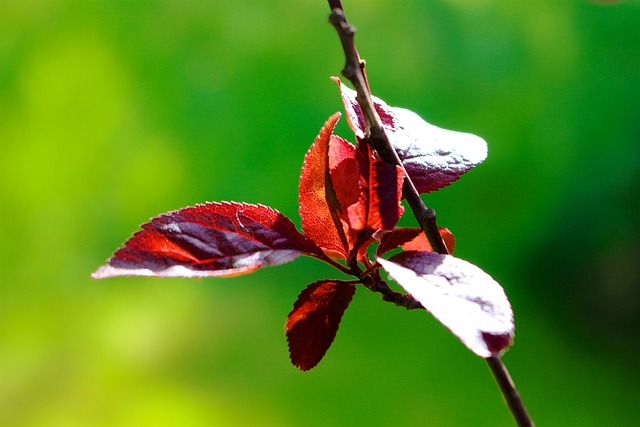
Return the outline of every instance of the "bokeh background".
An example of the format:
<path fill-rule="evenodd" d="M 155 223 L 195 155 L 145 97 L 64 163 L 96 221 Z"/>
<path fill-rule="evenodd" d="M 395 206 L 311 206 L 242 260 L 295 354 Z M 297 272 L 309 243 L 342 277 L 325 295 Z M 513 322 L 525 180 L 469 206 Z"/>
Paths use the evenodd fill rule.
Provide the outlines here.
<path fill-rule="evenodd" d="M 297 183 L 303 156 L 327 117 L 341 108 L 339 95 L 329 76 L 339 74 L 344 61 L 337 36 L 327 22 L 328 6 L 323 0 L 221 1 L 1 0 L 0 5 L 0 422 L 1 426 L 511 426 L 511 417 L 485 364 L 425 312 L 408 312 L 380 301 L 378 296 L 360 289 L 345 315 L 335 343 L 317 369 L 302 374 L 289 363 L 282 325 L 298 293 L 310 282 L 340 274 L 308 258 L 239 278 L 201 280 L 128 278 L 94 281 L 88 277 L 143 221 L 162 212 L 205 201 L 235 200 L 271 205 L 298 222 Z M 504 286 L 516 312 L 517 342 L 504 358 L 535 421 L 541 426 L 637 426 L 640 397 L 640 249 L 640 4 L 636 1 L 539 0 L 522 2 L 501 0 L 344 0 L 347 15 L 358 28 L 357 41 L 374 93 L 393 105 L 410 108 L 435 125 L 482 135 L 489 143 L 489 159 L 449 188 L 424 198 L 458 239 L 457 255 L 484 268 Z M 338 132 L 353 140 L 343 120 Z"/>

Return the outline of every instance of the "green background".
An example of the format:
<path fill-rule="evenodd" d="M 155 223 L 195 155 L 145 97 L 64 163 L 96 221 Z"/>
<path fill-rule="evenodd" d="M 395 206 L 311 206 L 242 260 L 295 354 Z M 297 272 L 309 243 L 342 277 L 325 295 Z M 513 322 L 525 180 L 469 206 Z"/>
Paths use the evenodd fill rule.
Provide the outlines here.
<path fill-rule="evenodd" d="M 289 363 L 282 325 L 298 293 L 312 280 L 342 277 L 332 269 L 307 258 L 238 278 L 200 280 L 132 278 L 93 281 L 88 277 L 143 222 L 159 213 L 202 202 L 228 200 L 268 204 L 299 223 L 296 188 L 303 156 L 327 117 L 342 107 L 331 75 L 338 75 L 344 62 L 337 36 L 326 21 L 329 10 L 325 1 L 108 1 L 0 0 L 0 425 L 10 426 L 510 426 L 512 419 L 485 364 L 425 312 L 409 312 L 381 302 L 378 296 L 359 288 L 332 347 L 317 369 L 302 374 Z M 456 255 L 482 267 L 504 286 L 516 314 L 517 342 L 504 358 L 538 426 L 637 426 L 640 395 L 639 245 L 640 191 L 640 6 L 636 0 L 607 5 L 581 0 L 508 1 L 504 0 L 344 0 L 348 18 L 358 29 L 357 44 L 367 63 L 372 92 L 391 104 L 412 109 L 437 126 L 480 134 L 489 144 L 489 159 L 452 186 L 424 198 L 458 239 Z M 353 139 L 343 120 L 338 133 Z"/>

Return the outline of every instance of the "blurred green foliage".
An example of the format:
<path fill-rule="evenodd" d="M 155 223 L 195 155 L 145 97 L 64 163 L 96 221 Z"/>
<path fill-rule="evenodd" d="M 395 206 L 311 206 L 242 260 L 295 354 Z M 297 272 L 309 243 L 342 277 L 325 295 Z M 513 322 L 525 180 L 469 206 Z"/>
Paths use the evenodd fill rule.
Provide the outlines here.
<path fill-rule="evenodd" d="M 377 296 L 360 289 L 325 360 L 310 373 L 300 373 L 288 363 L 283 324 L 297 294 L 308 283 L 337 273 L 308 259 L 240 278 L 196 280 L 136 278 L 90 281 L 89 276 L 139 225 L 161 212 L 209 200 L 237 200 L 271 205 L 298 222 L 296 189 L 303 156 L 328 115 L 341 109 L 338 90 L 327 77 L 338 74 L 344 62 L 337 37 L 327 22 L 326 1 L 197 1 L 5 0 L 0 2 L 0 425 L 5 426 L 504 426 L 513 424 L 486 366 L 425 312 L 407 312 L 379 301 Z M 640 6 L 636 0 L 605 4 L 583 0 L 508 1 L 504 0 L 344 0 L 348 18 L 358 27 L 357 41 L 374 93 L 393 105 L 410 108 L 435 125 L 482 135 L 489 143 L 489 159 L 452 186 L 425 198 L 458 239 L 457 255 L 481 266 L 504 285 L 516 313 L 517 343 L 504 358 L 534 418 L 540 426 L 629 426 L 637 424 L 640 342 L 639 248 L 640 184 Z M 353 139 L 344 122 L 340 134 Z"/>

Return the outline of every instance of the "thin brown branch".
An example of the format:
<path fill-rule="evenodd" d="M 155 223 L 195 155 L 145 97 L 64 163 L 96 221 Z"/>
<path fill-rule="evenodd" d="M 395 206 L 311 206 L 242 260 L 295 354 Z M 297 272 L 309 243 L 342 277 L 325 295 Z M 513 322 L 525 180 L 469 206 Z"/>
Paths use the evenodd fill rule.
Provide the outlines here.
<path fill-rule="evenodd" d="M 328 0 L 329 5 L 332 10 L 334 9 L 338 9 L 343 10 L 343 7 L 341 3 L 341 0 Z"/>
<path fill-rule="evenodd" d="M 357 277 L 359 279 L 352 283 L 360 283 L 373 292 L 380 293 L 383 301 L 392 303 L 400 307 L 406 308 L 407 310 L 420 309 L 425 309 L 422 305 L 410 295 L 393 291 L 381 277 L 378 271 L 380 267 L 378 263 L 374 266 L 369 266 L 366 271 L 362 270 L 355 261 L 350 264 L 350 267 L 344 265 L 323 254 L 319 255 L 313 254 L 311 256 L 316 258 L 332 266 L 342 272 L 348 275 Z"/>
<path fill-rule="evenodd" d="M 329 20 L 336 30 L 340 38 L 344 52 L 346 61 L 342 74 L 351 82 L 357 93 L 357 100 L 364 116 L 366 125 L 365 134 L 365 142 L 370 144 L 385 161 L 404 168 L 383 128 L 382 123 L 374 107 L 369 86 L 364 69 L 364 64 L 357 51 L 354 40 L 355 28 L 348 24 L 340 0 L 329 0 L 329 4 L 332 10 Z M 426 207 L 420 196 L 405 170 L 405 179 L 403 183 L 403 195 L 433 249 L 437 252 L 443 254 L 449 253 L 437 228 L 435 211 Z M 507 370 L 500 358 L 493 357 L 486 360 L 519 427 L 532 427 L 533 423 Z M 361 277 L 362 283 L 373 291 L 381 293 L 384 300 L 411 309 L 423 307 L 410 296 L 397 293 L 391 290 L 376 271 L 372 274 Z"/>
<path fill-rule="evenodd" d="M 489 366 L 514 417 L 519 427 L 533 427 L 534 425 L 515 386 L 505 365 L 499 357 L 492 357 L 487 359 L 486 359 Z"/>

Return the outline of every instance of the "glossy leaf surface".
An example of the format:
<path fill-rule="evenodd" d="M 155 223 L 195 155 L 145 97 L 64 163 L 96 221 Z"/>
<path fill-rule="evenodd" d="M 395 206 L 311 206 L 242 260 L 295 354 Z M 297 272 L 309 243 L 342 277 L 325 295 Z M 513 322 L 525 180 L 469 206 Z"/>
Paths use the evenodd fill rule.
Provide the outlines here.
<path fill-rule="evenodd" d="M 443 255 L 431 252 L 403 252 L 387 260 L 378 257 L 378 261 L 389 274 L 396 281 L 465 344 L 472 351 L 482 357 L 500 356 L 512 343 L 514 334 L 513 314 L 508 300 L 501 286 L 486 273 L 476 266 L 465 261 L 449 255 Z"/>
<path fill-rule="evenodd" d="M 286 263 L 304 254 L 320 254 L 321 250 L 310 240 L 302 235 L 290 220 L 274 209 L 260 205 L 224 202 L 220 203 L 209 203 L 186 208 L 158 216 L 142 226 L 109 261 L 106 265 L 97 270 L 91 277 L 100 278 L 123 276 L 197 277 L 204 276 L 231 276 L 251 272 L 261 267 Z"/>
<path fill-rule="evenodd" d="M 447 130 L 429 124 L 416 114 L 403 108 L 390 107 L 378 97 L 372 97 L 376 111 L 380 117 L 386 133 L 404 165 L 417 190 L 421 193 L 428 193 L 444 187 L 456 180 L 465 172 L 485 160 L 487 153 L 487 145 L 483 139 L 475 135 Z M 356 99 L 356 92 L 347 87 L 334 77 L 334 79 L 339 85 L 348 121 L 357 138 L 362 139 L 365 135 L 365 121 L 360 107 Z"/>
<path fill-rule="evenodd" d="M 294 305 L 293 309 L 288 316 L 286 324 L 286 333 L 292 363 L 301 370 L 306 371 L 316 366 L 324 356 L 334 339 L 344 312 L 352 299 L 356 289 L 352 283 L 334 280 L 322 280 L 312 284 L 302 291 Z"/>
<path fill-rule="evenodd" d="M 362 190 L 360 201 L 362 205 L 367 207 L 364 212 L 366 216 L 351 222 L 359 225 L 355 229 L 367 229 L 372 233 L 378 230 L 392 230 L 405 210 L 400 202 L 402 198 L 402 186 L 404 177 L 402 168 L 382 161 L 368 143 L 359 143 L 356 149 L 356 156 L 360 169 L 360 179 Z"/>
<path fill-rule="evenodd" d="M 305 235 L 312 239 L 326 252 L 330 255 L 337 258 L 346 258 L 348 251 L 348 245 L 341 221 L 337 215 L 339 208 L 338 202 L 329 177 L 329 167 L 328 163 L 330 142 L 333 130 L 341 114 L 337 113 L 330 117 L 323 127 L 305 156 L 300 179 L 299 192 L 300 215 L 302 220 L 302 227 Z"/>

